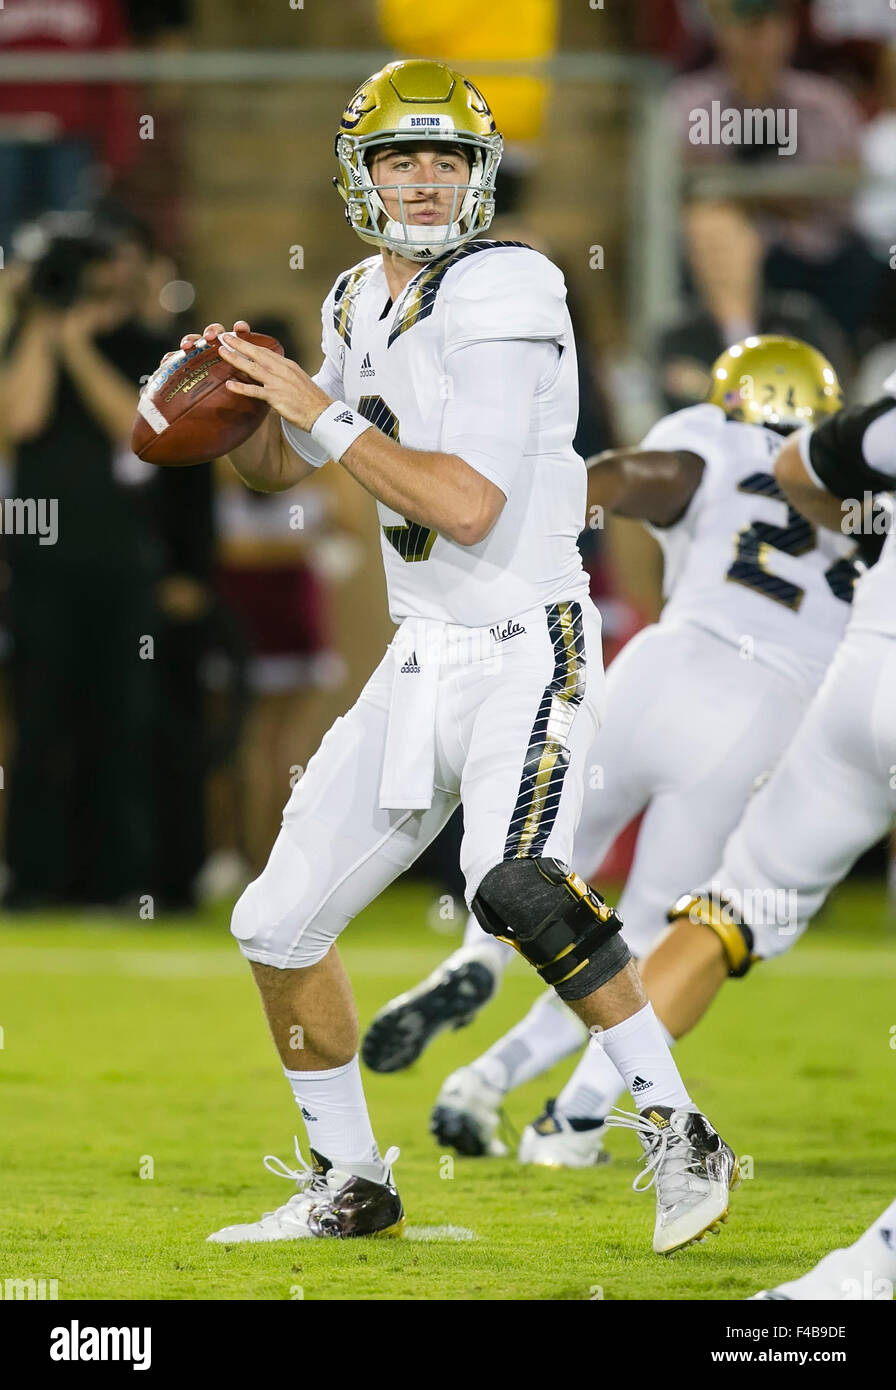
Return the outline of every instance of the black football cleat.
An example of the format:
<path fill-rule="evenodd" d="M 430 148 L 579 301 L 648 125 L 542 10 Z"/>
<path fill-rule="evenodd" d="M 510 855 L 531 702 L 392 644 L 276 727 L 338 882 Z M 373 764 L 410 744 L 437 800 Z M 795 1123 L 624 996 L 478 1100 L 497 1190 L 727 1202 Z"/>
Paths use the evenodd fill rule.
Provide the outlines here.
<path fill-rule="evenodd" d="M 312 1238 L 333 1238 L 402 1236 L 405 1224 L 403 1208 L 392 1178 L 391 1165 L 400 1156 L 397 1147 L 390 1148 L 384 1156 L 385 1181 L 378 1182 L 335 1169 L 329 1160 L 311 1149 L 311 1165 L 305 1164 L 296 1138 L 296 1154 L 300 1167 L 294 1170 L 273 1155 L 264 1160 L 268 1171 L 295 1182 L 297 1190 L 284 1205 L 263 1215 L 258 1221 L 225 1227 L 206 1238 L 211 1242 L 225 1244 L 270 1242 Z"/>
<path fill-rule="evenodd" d="M 495 974 L 479 959 L 469 959 L 441 966 L 417 986 L 389 1002 L 373 1019 L 362 1041 L 361 1055 L 365 1065 L 375 1072 L 388 1073 L 405 1069 L 418 1059 L 433 1039 L 447 1027 L 460 1028 L 469 1023 L 494 994 L 497 984 Z"/>
<path fill-rule="evenodd" d="M 312 1158 L 325 1169 L 328 1193 L 317 1201 L 310 1213 L 308 1223 L 311 1234 L 318 1238 L 399 1237 L 403 1235 L 406 1222 L 402 1204 L 392 1179 L 391 1167 L 387 1172 L 386 1181 L 381 1183 L 353 1175 L 337 1174 L 328 1163 L 312 1150 Z M 391 1163 L 399 1154 L 394 1149 L 387 1152 L 386 1159 Z"/>

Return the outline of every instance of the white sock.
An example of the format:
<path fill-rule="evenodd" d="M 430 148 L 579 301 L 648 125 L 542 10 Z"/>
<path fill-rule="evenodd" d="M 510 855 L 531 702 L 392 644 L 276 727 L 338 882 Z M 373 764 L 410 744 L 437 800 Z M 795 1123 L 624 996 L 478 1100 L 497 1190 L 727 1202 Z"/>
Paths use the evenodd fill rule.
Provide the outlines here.
<path fill-rule="evenodd" d="M 472 1064 L 472 1069 L 489 1084 L 503 1093 L 532 1079 L 579 1049 L 588 1035 L 586 1027 L 558 997 L 552 989 L 537 999 L 523 1020 L 501 1038 Z"/>
<path fill-rule="evenodd" d="M 649 1001 L 643 1008 L 622 1022 L 595 1035 L 594 1040 L 604 1051 L 621 1076 L 626 1088 L 631 1092 L 637 1110 L 642 1111 L 653 1105 L 662 1105 L 677 1108 L 691 1106 L 691 1101 L 664 1037 L 664 1031 Z"/>
<path fill-rule="evenodd" d="M 896 1202 L 895 1200 L 855 1243 L 849 1248 L 861 1257 L 871 1272 L 873 1278 L 884 1278 L 896 1283 Z"/>
<path fill-rule="evenodd" d="M 463 955 L 463 959 L 468 959 L 473 955 L 480 959 L 497 974 L 498 981 L 502 978 L 504 970 L 514 954 L 514 949 L 483 930 L 474 914 L 471 912 L 466 923 L 463 946 L 448 959 L 453 960 L 454 956 Z"/>
<path fill-rule="evenodd" d="M 557 1097 L 556 1110 L 567 1119 L 603 1120 L 626 1088 L 621 1076 L 601 1045 L 598 1037 L 592 1037 L 571 1077 Z"/>
<path fill-rule="evenodd" d="M 602 1034 L 590 1038 L 589 1044 L 572 1075 L 557 1098 L 555 1110 L 568 1119 L 603 1120 L 626 1089 L 623 1079 L 601 1044 Z M 671 1048 L 675 1041 L 661 1021 L 656 1019 L 667 1044 Z"/>
<path fill-rule="evenodd" d="M 349 1063 L 333 1069 L 306 1072 L 283 1069 L 305 1124 L 310 1146 L 329 1160 L 334 1168 L 377 1181 L 383 1181 L 384 1169 L 368 1115 L 357 1054 Z"/>

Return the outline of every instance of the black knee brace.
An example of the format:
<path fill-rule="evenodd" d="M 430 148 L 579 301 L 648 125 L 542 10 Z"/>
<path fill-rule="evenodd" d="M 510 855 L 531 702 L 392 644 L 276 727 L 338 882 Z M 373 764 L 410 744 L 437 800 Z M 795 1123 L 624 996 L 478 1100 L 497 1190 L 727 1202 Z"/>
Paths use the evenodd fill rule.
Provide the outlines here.
<path fill-rule="evenodd" d="M 730 902 L 716 898 L 709 894 L 686 894 L 674 904 L 667 914 L 670 924 L 683 919 L 708 927 L 719 939 L 729 966 L 729 977 L 740 978 L 746 974 L 756 958 L 753 954 L 753 934 L 750 927 L 739 921 Z"/>
<path fill-rule="evenodd" d="M 504 861 L 487 872 L 473 900 L 472 909 L 483 929 L 516 949 L 563 1000 L 577 1000 L 587 996 L 618 973 L 632 957 L 619 934 L 622 923 L 617 913 L 575 873 L 571 873 L 566 865 L 551 858 L 522 858 Z"/>

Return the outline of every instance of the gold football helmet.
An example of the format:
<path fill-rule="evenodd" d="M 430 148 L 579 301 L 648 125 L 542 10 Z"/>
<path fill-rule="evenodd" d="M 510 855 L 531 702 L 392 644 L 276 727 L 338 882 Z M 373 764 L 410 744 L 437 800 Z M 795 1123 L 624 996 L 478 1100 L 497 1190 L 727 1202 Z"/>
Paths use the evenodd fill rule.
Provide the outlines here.
<path fill-rule="evenodd" d="M 392 250 L 412 260 L 427 260 L 457 247 L 489 227 L 494 211 L 494 182 L 504 145 L 486 101 L 476 87 L 459 73 L 441 63 L 425 60 L 395 61 L 370 77 L 356 92 L 343 113 L 335 144 L 339 173 L 334 182 L 346 205 L 346 220 L 365 242 Z M 455 188 L 450 222 L 440 227 L 411 225 L 406 220 L 403 199 L 399 191 L 399 220 L 389 217 L 379 191 L 392 185 L 374 185 L 366 163 L 376 146 L 441 142 L 460 148 L 470 157 L 469 181 Z"/>
<path fill-rule="evenodd" d="M 814 425 L 826 416 L 836 413 L 843 406 L 843 393 L 837 376 L 829 361 L 816 349 L 801 340 L 773 335 L 750 336 L 727 349 L 713 365 L 711 386 L 706 399 L 721 408 L 731 419 L 770 426 L 783 432 L 806 425 Z"/>

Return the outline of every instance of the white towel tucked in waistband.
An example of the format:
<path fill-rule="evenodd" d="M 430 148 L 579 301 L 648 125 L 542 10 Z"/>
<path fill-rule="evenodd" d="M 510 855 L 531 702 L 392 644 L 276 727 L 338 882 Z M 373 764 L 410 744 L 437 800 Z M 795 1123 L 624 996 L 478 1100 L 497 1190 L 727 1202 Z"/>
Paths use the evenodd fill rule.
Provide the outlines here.
<path fill-rule="evenodd" d="M 429 619 L 407 618 L 392 642 L 394 673 L 379 799 L 380 809 L 428 809 L 432 803 L 435 768 L 435 721 L 440 660 L 445 624 Z"/>

